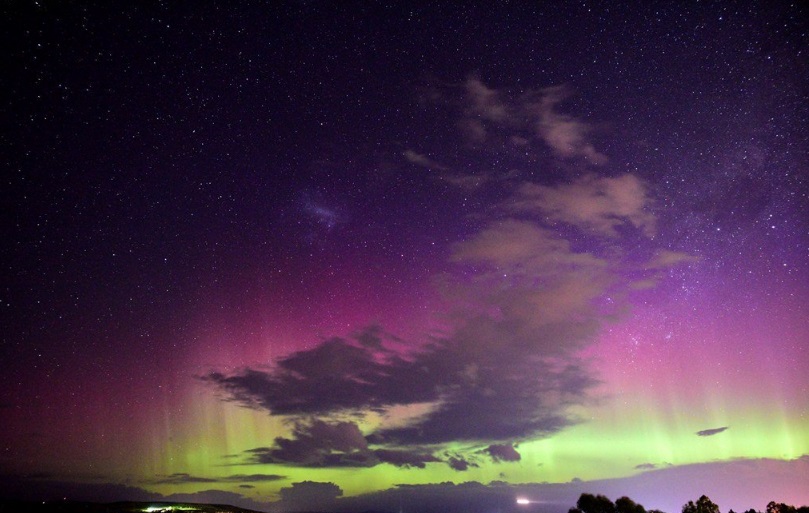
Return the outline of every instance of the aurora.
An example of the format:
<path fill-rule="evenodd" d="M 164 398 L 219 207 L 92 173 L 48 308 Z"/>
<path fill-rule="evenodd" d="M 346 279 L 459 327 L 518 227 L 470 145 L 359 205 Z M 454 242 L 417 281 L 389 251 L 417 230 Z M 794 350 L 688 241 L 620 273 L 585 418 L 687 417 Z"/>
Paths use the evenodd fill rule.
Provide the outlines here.
<path fill-rule="evenodd" d="M 226 504 L 261 511 L 569 511 L 583 493 L 627 498 L 669 513 L 706 494 L 725 511 L 764 510 L 769 502 L 809 505 L 809 258 L 809 187 L 806 170 L 806 8 L 784 2 L 765 6 L 511 5 L 383 5 L 378 3 L 248 2 L 236 6 L 211 0 L 196 7 L 12 2 L 2 8 L 10 64 L 4 84 L 6 161 L 0 395 L 0 500 L 117 502 Z"/>

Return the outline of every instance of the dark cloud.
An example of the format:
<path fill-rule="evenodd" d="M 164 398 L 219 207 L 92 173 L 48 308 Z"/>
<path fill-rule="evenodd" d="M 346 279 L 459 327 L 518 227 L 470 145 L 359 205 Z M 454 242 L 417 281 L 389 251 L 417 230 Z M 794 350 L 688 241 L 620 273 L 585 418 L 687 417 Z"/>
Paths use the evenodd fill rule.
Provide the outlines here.
<path fill-rule="evenodd" d="M 163 476 L 152 482 L 155 484 L 175 484 L 198 483 L 210 483 L 217 482 L 218 479 L 193 476 L 186 473 L 176 473 L 167 476 Z"/>
<path fill-rule="evenodd" d="M 509 217 L 489 222 L 479 231 L 453 247 L 450 259 L 460 272 L 445 276 L 442 286 L 448 300 L 452 328 L 405 354 L 392 350 L 403 341 L 393 340 L 376 326 L 348 338 L 334 337 L 311 349 L 299 351 L 275 362 L 269 369 L 248 368 L 234 373 L 212 372 L 202 378 L 246 406 L 297 419 L 290 437 L 277 437 L 273 446 L 251 451 L 252 461 L 314 467 L 335 466 L 372 466 L 382 462 L 420 467 L 434 460 L 415 448 L 452 442 L 484 443 L 493 448 L 488 454 L 497 461 L 516 461 L 520 458 L 513 447 L 501 444 L 551 435 L 577 422 L 572 407 L 587 403 L 598 380 L 578 351 L 591 344 L 603 323 L 619 315 L 623 306 L 618 300 L 607 304 L 603 297 L 621 297 L 621 288 L 630 289 L 633 283 L 616 275 L 613 269 L 627 271 L 628 263 L 621 260 L 619 226 L 635 227 L 639 235 L 651 235 L 656 219 L 646 210 L 651 201 L 644 183 L 631 174 L 609 179 L 587 175 L 571 183 L 552 186 L 523 185 L 507 204 L 506 213 L 518 212 L 533 219 Z M 419 414 L 363 435 L 354 423 L 326 421 L 372 410 L 384 414 L 394 407 L 419 405 Z M 476 108 L 485 119 L 494 120 L 509 113 L 498 108 L 499 96 L 472 86 Z M 608 245 L 602 253 L 578 251 L 554 224 L 566 223 L 583 237 Z M 652 270 L 639 263 L 634 277 L 681 260 L 670 256 L 656 260 Z"/>
<path fill-rule="evenodd" d="M 657 468 L 657 465 L 656 465 L 652 463 L 643 463 L 635 466 L 634 468 L 640 470 L 649 470 Z"/>
<path fill-rule="evenodd" d="M 521 456 L 514 446 L 509 444 L 494 444 L 485 449 L 485 451 L 495 462 L 504 461 L 512 462 L 521 460 Z"/>
<path fill-rule="evenodd" d="M 271 474 L 252 474 L 248 475 L 238 474 L 237 475 L 233 475 L 222 478 L 222 481 L 227 482 L 240 482 L 244 483 L 259 482 L 265 482 L 276 481 L 286 479 L 286 476 Z"/>
<path fill-rule="evenodd" d="M 426 463 L 441 462 L 441 460 L 431 454 L 422 452 L 399 450 L 379 449 L 374 451 L 374 455 L 382 462 L 389 463 L 395 466 L 409 468 L 409 467 L 424 468 Z"/>
<path fill-rule="evenodd" d="M 703 430 L 696 432 L 696 435 L 701 437 L 712 436 L 720 433 L 725 431 L 725 430 L 729 429 L 729 426 L 722 427 Z"/>
<path fill-rule="evenodd" d="M 452 456 L 447 459 L 448 465 L 453 469 L 457 471 L 465 471 L 472 467 L 479 467 L 479 465 L 464 458 L 456 456 Z"/>
<path fill-rule="evenodd" d="M 316 510 L 321 511 L 330 507 L 343 493 L 341 488 L 334 483 L 305 481 L 293 483 L 290 487 L 285 487 L 280 489 L 279 493 L 283 507 L 287 510 Z"/>
<path fill-rule="evenodd" d="M 372 448 L 355 423 L 342 421 L 330 423 L 317 419 L 306 422 L 300 422 L 295 425 L 290 438 L 276 437 L 274 446 L 257 448 L 246 451 L 249 463 L 272 464 L 282 464 L 307 467 L 370 467 L 385 463 L 400 467 L 425 468 L 426 463 L 435 463 L 444 461 L 427 451 L 415 449 L 404 450 L 400 449 Z"/>
<path fill-rule="evenodd" d="M 275 463 L 309 467 L 326 467 L 343 466 L 358 467 L 375 465 L 377 461 L 369 449 L 368 444 L 356 424 L 349 422 L 328 423 L 320 420 L 314 420 L 310 422 L 300 422 L 295 424 L 290 438 L 276 437 L 274 447 L 255 448 L 247 451 L 252 462 L 265 464 Z"/>
<path fill-rule="evenodd" d="M 418 379 L 425 371 L 417 372 L 414 362 L 405 361 L 385 348 L 373 328 L 360 334 L 353 340 L 335 337 L 310 350 L 301 351 L 277 362 L 274 370 L 270 372 L 248 369 L 241 373 L 228 376 L 218 373 L 211 373 L 202 378 L 214 383 L 227 392 L 236 400 L 253 407 L 265 408 L 277 415 L 299 415 L 326 414 L 344 410 L 356 410 L 432 400 L 436 393 L 429 385 L 419 386 Z"/>
<path fill-rule="evenodd" d="M 433 403 L 428 414 L 406 426 L 380 430 L 379 434 L 392 443 L 405 445 L 439 443 L 457 440 L 502 440 L 554 433 L 574 422 L 566 413 L 568 407 L 586 400 L 586 394 L 597 382 L 583 363 L 569 354 L 569 349 L 581 345 L 580 338 L 591 336 L 597 325 L 590 319 L 556 323 L 554 318 L 536 319 L 530 311 L 530 304 L 541 299 L 530 290 L 517 290 L 493 299 L 499 302 L 503 318 L 493 319 L 485 315 L 473 316 L 450 338 L 436 341 L 429 347 L 407 359 L 381 349 L 361 345 L 354 340 L 334 338 L 313 349 L 296 353 L 278 363 L 275 370 L 268 372 L 249 369 L 233 376 L 213 372 L 205 378 L 230 393 L 233 398 L 251 406 L 265 408 L 275 414 L 326 415 L 369 408 L 383 410 L 388 406 Z M 303 461 L 323 442 L 298 433 L 296 441 L 276 439 L 276 448 L 259 455 L 259 461 Z M 571 280 L 566 284 L 559 284 L 557 294 L 568 294 L 563 308 L 578 309 L 575 296 L 582 290 L 562 290 L 577 285 Z M 354 431 L 355 449 L 365 449 Z M 545 291 L 539 294 L 552 298 L 553 292 Z"/>
<path fill-rule="evenodd" d="M 228 482 L 239 483 L 276 481 L 285 479 L 285 476 L 270 474 L 255 474 L 247 475 L 241 474 L 212 478 L 195 476 L 185 473 L 175 473 L 167 476 L 162 476 L 150 483 L 156 484 L 175 484 L 202 483 L 224 483 Z"/>

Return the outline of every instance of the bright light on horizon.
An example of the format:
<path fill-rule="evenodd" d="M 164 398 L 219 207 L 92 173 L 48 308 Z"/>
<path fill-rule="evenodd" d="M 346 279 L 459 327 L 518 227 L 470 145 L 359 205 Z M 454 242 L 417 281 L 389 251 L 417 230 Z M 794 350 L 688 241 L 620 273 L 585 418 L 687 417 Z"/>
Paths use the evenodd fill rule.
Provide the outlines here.
<path fill-rule="evenodd" d="M 516 499 L 516 503 L 519 504 L 523 505 L 530 504 L 531 502 L 529 499 L 521 497 Z"/>

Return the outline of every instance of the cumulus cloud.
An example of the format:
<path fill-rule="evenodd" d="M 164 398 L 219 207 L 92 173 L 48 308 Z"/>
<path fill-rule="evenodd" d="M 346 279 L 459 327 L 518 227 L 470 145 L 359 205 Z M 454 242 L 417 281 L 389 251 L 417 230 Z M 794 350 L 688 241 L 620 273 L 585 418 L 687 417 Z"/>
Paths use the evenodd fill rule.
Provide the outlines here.
<path fill-rule="evenodd" d="M 465 311 L 454 332 L 411 355 L 401 355 L 389 350 L 377 331 L 366 331 L 351 339 L 331 338 L 315 348 L 297 352 L 277 362 L 272 370 L 247 369 L 233 374 L 214 372 L 204 377 L 239 402 L 280 415 L 323 416 L 374 409 L 381 411 L 396 405 L 428 404 L 427 413 L 404 425 L 379 428 L 376 433 L 386 443 L 401 446 L 444 443 L 454 441 L 500 441 L 552 434 L 577 421 L 568 412 L 569 407 L 587 401 L 587 393 L 597 382 L 589 369 L 573 352 L 591 341 L 600 321 L 591 301 L 604 292 L 610 281 L 604 262 L 592 255 L 574 252 L 566 242 L 527 222 L 509 220 L 493 225 L 455 248 L 453 260 L 460 264 L 474 264 L 483 270 L 477 280 L 461 286 L 462 294 L 479 304 Z M 373 464 L 365 439 L 354 424 L 340 423 L 329 426 L 317 422 L 295 425 L 292 438 L 277 438 L 273 447 L 253 453 L 258 462 L 294 462 L 308 466 Z"/>
<path fill-rule="evenodd" d="M 646 183 L 635 175 L 626 174 L 614 178 L 589 175 L 573 182 L 550 186 L 531 183 L 523 184 L 511 206 L 518 211 L 541 214 L 552 222 L 564 223 L 611 237 L 618 237 L 618 227 L 628 224 L 633 226 L 649 236 L 654 235 L 656 220 L 650 209 L 652 202 Z"/>
<path fill-rule="evenodd" d="M 551 435 L 579 421 L 573 408 L 588 403 L 599 380 L 579 352 L 593 342 L 602 324 L 616 314 L 601 300 L 607 295 L 620 298 L 620 288 L 630 289 L 634 281 L 617 276 L 616 269 L 626 269 L 615 244 L 621 237 L 620 225 L 631 225 L 648 234 L 653 231 L 654 217 L 646 211 L 651 201 L 644 183 L 632 174 L 614 178 L 587 176 L 571 183 L 554 185 L 523 184 L 507 204 L 506 217 L 490 220 L 480 230 L 451 247 L 450 261 L 458 272 L 443 279 L 451 327 L 407 353 L 377 326 L 346 337 L 333 337 L 312 348 L 298 351 L 262 368 L 248 368 L 231 372 L 211 372 L 202 377 L 233 401 L 291 419 L 290 435 L 276 437 L 271 445 L 250 450 L 246 455 L 252 463 L 281 464 L 309 467 L 362 467 L 386 464 L 419 468 L 441 461 L 460 471 L 469 467 L 481 448 L 495 461 L 518 461 L 514 442 Z M 364 434 L 356 423 L 339 420 L 373 411 L 382 415 L 418 405 L 419 414 L 375 426 L 372 431 Z M 610 241 L 610 251 L 583 251 L 559 230 L 560 222 L 581 229 L 582 237 Z M 499 97 L 475 88 L 478 108 L 490 119 L 499 118 Z M 467 446 L 467 454 L 436 456 L 448 442 Z M 659 254 L 660 265 L 680 260 L 681 256 Z"/>
<path fill-rule="evenodd" d="M 713 436 L 717 434 L 721 433 L 730 428 L 728 425 L 723 427 L 715 428 L 703 430 L 696 432 L 696 435 L 702 437 Z"/>
<path fill-rule="evenodd" d="M 374 408 L 382 410 L 393 405 L 433 404 L 428 413 L 407 426 L 383 429 L 378 432 L 386 440 L 399 444 L 441 443 L 456 440 L 497 440 L 553 433 L 573 422 L 566 413 L 567 407 L 584 400 L 587 390 L 596 384 L 588 369 L 567 353 L 580 337 L 592 334 L 592 322 L 575 320 L 567 324 L 555 316 L 537 321 L 548 326 L 545 332 L 536 333 L 535 312 L 519 303 L 530 300 L 535 308 L 542 308 L 536 302 L 554 293 L 566 302 L 567 307 L 574 310 L 583 286 L 573 278 L 557 283 L 552 292 L 534 292 L 528 288 L 486 299 L 501 303 L 501 312 L 496 319 L 484 314 L 472 316 L 452 337 L 437 340 L 425 349 L 407 358 L 394 354 L 381 345 L 377 347 L 360 344 L 358 336 L 353 340 L 333 338 L 312 349 L 296 353 L 278 362 L 271 372 L 250 369 L 231 375 L 212 373 L 205 378 L 228 392 L 236 400 L 280 414 L 325 415 Z M 277 447 L 259 454 L 261 461 L 305 461 L 305 457 L 321 454 L 318 444 L 344 442 L 343 452 L 364 449 L 360 433 L 343 426 L 338 433 L 324 432 L 315 437 L 296 426 L 293 440 L 276 439 Z M 346 460 L 343 454 L 336 462 L 343 465 Z M 315 465 L 323 460 L 314 459 L 309 464 Z"/>

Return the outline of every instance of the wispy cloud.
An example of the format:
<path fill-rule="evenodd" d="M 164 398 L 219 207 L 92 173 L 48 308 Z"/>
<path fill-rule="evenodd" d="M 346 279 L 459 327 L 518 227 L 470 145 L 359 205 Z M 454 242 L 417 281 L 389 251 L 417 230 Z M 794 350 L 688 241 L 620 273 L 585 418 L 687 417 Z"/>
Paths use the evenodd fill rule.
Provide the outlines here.
<path fill-rule="evenodd" d="M 590 174 L 573 182 L 549 186 L 526 182 L 520 189 L 512 205 L 517 211 L 534 212 L 542 215 L 552 222 L 566 223 L 578 228 L 590 230 L 603 235 L 614 237 L 618 235 L 617 229 L 623 225 L 632 225 L 651 237 L 655 231 L 656 219 L 651 210 L 652 200 L 646 183 L 635 175 L 627 174 L 616 177 L 601 177 Z"/>
<path fill-rule="evenodd" d="M 435 170 L 444 171 L 448 169 L 448 168 L 427 156 L 416 152 L 412 150 L 408 149 L 403 152 L 403 155 L 407 161 L 422 167 Z"/>
<path fill-rule="evenodd" d="M 463 83 L 463 116 L 457 125 L 470 142 L 483 143 L 495 133 L 516 147 L 525 147 L 533 141 L 540 142 L 550 149 L 556 157 L 563 159 L 580 159 L 593 165 L 602 165 L 608 162 L 608 157 L 596 149 L 589 137 L 593 129 L 589 123 L 560 111 L 559 107 L 572 93 L 569 87 L 563 85 L 525 91 L 518 95 L 511 95 L 506 92 L 489 87 L 478 78 L 472 76 Z"/>
<path fill-rule="evenodd" d="M 683 252 L 667 250 L 659 250 L 646 266 L 647 269 L 667 269 L 681 264 L 685 264 L 698 261 L 700 257 Z"/>
<path fill-rule="evenodd" d="M 270 474 L 249 474 L 251 475 L 240 474 L 218 477 L 202 477 L 196 476 L 186 473 L 175 473 L 165 476 L 160 476 L 156 479 L 150 482 L 150 484 L 172 484 L 221 483 L 247 483 L 277 481 L 285 479 L 285 476 Z"/>
<path fill-rule="evenodd" d="M 608 160 L 607 156 L 597 151 L 591 142 L 589 142 L 587 136 L 591 129 L 590 125 L 569 115 L 561 113 L 557 110 L 558 105 L 571 94 L 569 88 L 565 86 L 556 86 L 541 90 L 536 101 L 528 103 L 528 109 L 536 113 L 535 128 L 538 136 L 547 143 L 556 154 L 565 158 L 582 157 L 592 164 L 600 165 L 605 164 Z"/>

